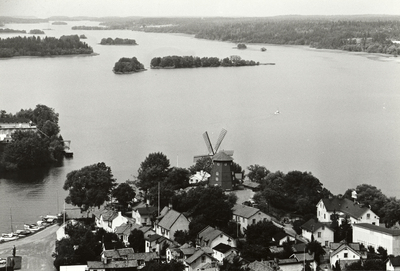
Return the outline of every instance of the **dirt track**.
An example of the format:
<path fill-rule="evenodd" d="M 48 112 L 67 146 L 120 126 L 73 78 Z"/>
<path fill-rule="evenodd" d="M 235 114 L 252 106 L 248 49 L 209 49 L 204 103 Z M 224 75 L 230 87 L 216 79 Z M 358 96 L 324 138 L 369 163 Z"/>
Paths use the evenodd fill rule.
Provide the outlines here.
<path fill-rule="evenodd" d="M 55 250 L 56 232 L 59 226 L 53 225 L 33 235 L 13 241 L 7 242 L 0 244 L 0 258 L 6 258 L 12 255 L 13 246 L 15 245 L 16 249 L 16 256 L 22 256 L 22 264 L 20 270 L 25 271 L 25 270 L 44 271 L 52 271 L 56 270 L 53 265 L 54 260 L 51 256 Z"/>

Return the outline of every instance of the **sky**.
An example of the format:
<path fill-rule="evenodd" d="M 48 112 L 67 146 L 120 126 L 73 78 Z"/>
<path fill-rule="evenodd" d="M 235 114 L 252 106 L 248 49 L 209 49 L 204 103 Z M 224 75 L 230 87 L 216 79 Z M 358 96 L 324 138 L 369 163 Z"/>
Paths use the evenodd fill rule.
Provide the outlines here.
<path fill-rule="evenodd" d="M 228 16 L 262 17 L 282 15 L 344 15 L 377 14 L 400 15 L 400 0 L 0 0 L 0 16 L 31 16 L 41 18 L 46 18 L 52 16 L 91 16 L 95 17 L 116 16 L 140 16 L 149 17 L 172 16 L 194 16 L 199 17 L 219 16 L 230 17 Z"/>

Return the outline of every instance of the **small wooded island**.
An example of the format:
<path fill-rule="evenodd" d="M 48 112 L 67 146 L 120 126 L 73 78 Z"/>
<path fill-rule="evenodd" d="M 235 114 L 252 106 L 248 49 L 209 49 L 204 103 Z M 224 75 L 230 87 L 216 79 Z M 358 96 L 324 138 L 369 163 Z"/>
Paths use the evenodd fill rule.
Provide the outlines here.
<path fill-rule="evenodd" d="M 67 23 L 62 21 L 56 21 L 51 24 L 53 25 L 67 25 Z"/>
<path fill-rule="evenodd" d="M 110 38 L 103 38 L 100 43 L 102 45 L 137 45 L 136 41 L 133 39 L 125 39 L 117 38 L 113 39 L 109 37 Z"/>
<path fill-rule="evenodd" d="M 29 34 L 45 34 L 45 32 L 39 29 L 34 29 L 30 30 Z"/>
<path fill-rule="evenodd" d="M 187 68 L 210 67 L 227 67 L 250 66 L 255 66 L 261 63 L 250 60 L 251 61 L 240 59 L 242 57 L 235 55 L 221 59 L 214 57 L 205 57 L 181 56 L 176 56 L 156 57 L 151 60 L 150 67 L 153 69 L 160 69 L 165 68 L 169 69 L 174 68 Z"/>
<path fill-rule="evenodd" d="M 85 43 L 80 41 L 78 35 L 72 35 L 68 36 L 62 36 L 58 39 L 53 37 L 48 37 L 42 38 L 34 36 L 32 37 L 15 37 L 4 39 L 0 39 L 0 57 L 29 56 L 49 56 L 68 55 L 91 54 L 93 53 L 93 49 L 89 45 Z"/>
<path fill-rule="evenodd" d="M 123 57 L 125 58 L 121 58 L 117 63 L 116 61 L 113 71 L 116 74 L 127 74 L 134 73 L 138 72 L 145 71 L 144 65 L 138 61 L 136 57 L 129 58 Z"/>
<path fill-rule="evenodd" d="M 4 29 L 0 29 L 0 33 L 26 33 L 26 31 L 24 30 L 18 30 L 6 28 Z"/>

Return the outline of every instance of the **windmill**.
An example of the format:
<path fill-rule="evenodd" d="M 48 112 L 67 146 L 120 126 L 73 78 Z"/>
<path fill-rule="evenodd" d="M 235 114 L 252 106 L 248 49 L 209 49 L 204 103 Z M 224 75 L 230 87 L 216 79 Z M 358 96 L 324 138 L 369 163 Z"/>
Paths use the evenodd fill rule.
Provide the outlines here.
<path fill-rule="evenodd" d="M 215 155 L 217 153 L 220 146 L 228 130 L 222 129 L 216 143 L 213 149 L 207 130 L 204 134 L 203 132 L 203 138 L 207 147 L 208 151 L 208 154 L 204 155 L 198 155 L 194 156 L 194 162 L 195 162 L 200 159 L 206 157 L 211 157 Z M 226 155 L 232 156 L 234 152 L 233 150 L 223 150 Z"/>

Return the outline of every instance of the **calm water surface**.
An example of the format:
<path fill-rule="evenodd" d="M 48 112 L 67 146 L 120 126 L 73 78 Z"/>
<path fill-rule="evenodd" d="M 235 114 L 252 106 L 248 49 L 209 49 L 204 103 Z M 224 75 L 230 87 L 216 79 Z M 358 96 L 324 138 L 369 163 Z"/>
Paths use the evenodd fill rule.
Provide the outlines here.
<path fill-rule="evenodd" d="M 64 160 L 63 165 L 46 171 L 11 174 L 0 176 L 0 233 L 10 231 L 11 214 L 14 228 L 21 228 L 24 222 L 31 223 L 40 219 L 40 215 L 53 214 L 61 211 L 64 197 L 68 194 L 62 188 L 67 173 L 98 162 L 104 162 L 111 167 L 118 182 L 134 179 L 140 164 L 149 153 L 160 151 L 167 155 L 173 166 L 190 167 L 193 155 L 207 153 L 201 134 L 207 130 L 215 143 L 221 128 L 229 130 L 220 149 L 234 149 L 234 160 L 244 168 L 253 164 L 263 165 L 272 171 L 280 170 L 286 172 L 293 170 L 310 171 L 330 190 L 336 194 L 363 183 L 375 185 L 387 195 L 400 196 L 400 68 L 399 61 L 393 58 L 333 51 L 314 50 L 306 47 L 272 46 L 263 44 L 249 45 L 247 50 L 233 50 L 235 44 L 195 39 L 189 36 L 166 34 L 156 34 L 128 31 L 72 31 L 71 25 L 84 25 L 81 21 L 62 26 L 47 24 L 12 24 L 5 27 L 25 30 L 53 28 L 45 31 L 47 36 L 59 37 L 66 34 L 85 34 L 88 38 L 86 42 L 100 55 L 87 57 L 23 58 L 0 60 L 0 108 L 12 113 L 41 104 L 54 108 L 60 115 L 59 122 L 64 139 L 72 140 L 73 159 Z M 152 57 L 168 55 L 190 55 L 202 57 L 216 56 L 220 58 L 238 55 L 244 59 L 262 62 L 275 62 L 275 66 L 165 70 L 152 70 L 132 75 L 115 75 L 111 70 L 119 58 L 134 56 L 148 68 Z M 101 46 L 98 42 L 107 37 L 133 38 L 139 46 Z M 261 52 L 260 47 L 267 47 L 267 52 Z M 277 110 L 281 111 L 279 115 L 272 114 Z M 3 38 L 16 35 L 2 35 Z"/>

